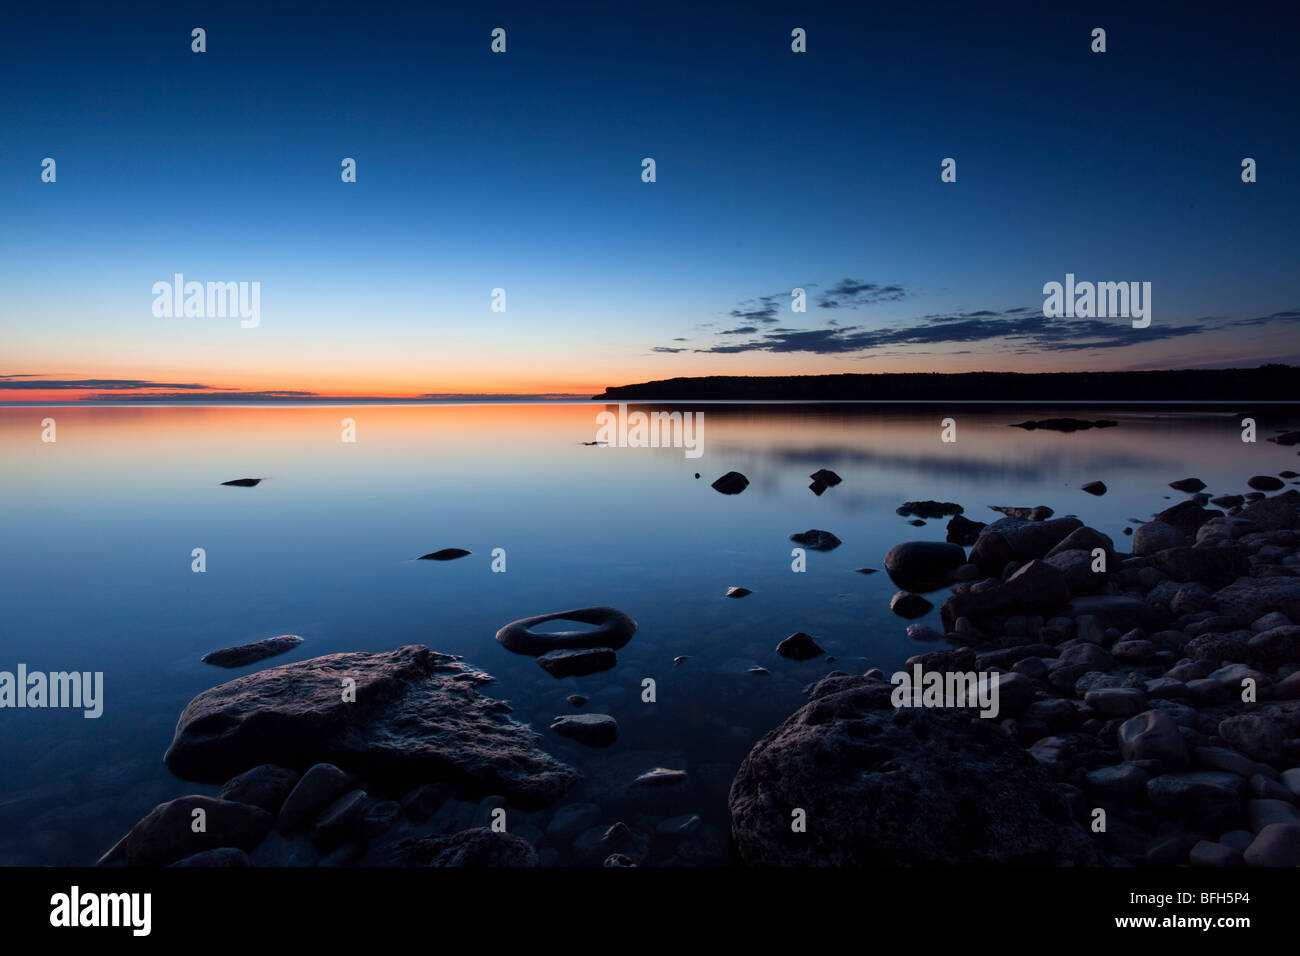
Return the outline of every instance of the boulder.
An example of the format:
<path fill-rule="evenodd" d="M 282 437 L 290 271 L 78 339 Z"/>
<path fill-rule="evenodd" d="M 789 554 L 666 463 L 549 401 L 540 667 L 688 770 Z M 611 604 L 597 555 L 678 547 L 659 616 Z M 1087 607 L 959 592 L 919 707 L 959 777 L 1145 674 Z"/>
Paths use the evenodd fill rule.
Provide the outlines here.
<path fill-rule="evenodd" d="M 583 676 L 612 669 L 617 664 L 617 654 L 613 649 L 606 647 L 551 651 L 537 657 L 538 664 L 555 678 L 563 678 L 571 676 Z"/>
<path fill-rule="evenodd" d="M 1144 556 L 1172 548 L 1185 546 L 1187 542 L 1186 536 L 1172 525 L 1157 520 L 1140 524 L 1133 534 L 1133 555 Z"/>
<path fill-rule="evenodd" d="M 1243 577 L 1221 589 L 1214 595 L 1216 607 L 1220 614 L 1234 620 L 1244 627 L 1249 627 L 1251 622 L 1270 612 L 1279 611 L 1293 619 L 1300 618 L 1300 577 Z"/>
<path fill-rule="evenodd" d="M 965 563 L 965 550 L 958 545 L 946 542 L 911 541 L 895 545 L 886 555 L 884 562 L 886 571 L 899 587 L 911 591 L 929 591 L 944 587 L 948 582 L 950 574 L 958 567 Z"/>
<path fill-rule="evenodd" d="M 1118 740 L 1120 751 L 1126 761 L 1156 760 L 1168 771 L 1186 770 L 1191 764 L 1187 745 L 1175 721 L 1165 713 L 1157 710 L 1149 710 L 1125 721 L 1118 729 Z"/>
<path fill-rule="evenodd" d="M 605 648 L 616 650 L 626 645 L 637 629 L 637 623 L 625 613 L 609 606 L 593 606 L 533 616 L 511 622 L 497 631 L 496 640 L 511 652 L 538 656 L 552 651 L 563 650 Z M 591 625 L 588 630 L 543 633 L 533 629 L 539 625 L 556 620 L 571 621 Z"/>
<path fill-rule="evenodd" d="M 375 780 L 397 783 L 452 782 L 471 790 L 505 795 L 521 805 L 544 805 L 555 800 L 578 780 L 577 772 L 541 751 L 539 735 L 507 716 L 508 704 L 481 695 L 474 685 L 490 679 L 453 657 L 413 644 L 387 653 L 341 653 L 276 667 L 243 676 L 197 695 L 184 710 L 164 760 L 171 770 L 184 779 L 219 781 L 265 762 L 294 769 L 325 761 Z"/>
<path fill-rule="evenodd" d="M 1041 767 L 992 722 L 971 718 L 968 711 L 892 707 L 890 684 L 863 677 L 815 698 L 759 741 L 742 763 L 730 790 L 732 832 L 740 857 L 749 865 L 788 866 L 876 866 L 978 864 L 1100 864 L 1100 851 L 1072 819 L 1064 799 Z M 811 824 L 806 833 L 793 833 L 790 824 L 795 809 L 803 810 Z"/>
<path fill-rule="evenodd" d="M 290 769 L 270 764 L 264 764 L 253 768 L 229 780 L 219 792 L 218 798 L 257 806 L 273 814 L 277 814 L 298 781 L 299 775 Z"/>
<path fill-rule="evenodd" d="M 812 637 L 802 632 L 796 632 L 783 640 L 776 646 L 776 652 L 781 656 L 792 660 L 805 661 L 823 655 L 825 652 Z"/>
<path fill-rule="evenodd" d="M 924 615 L 933 609 L 933 604 L 923 596 L 905 591 L 897 591 L 890 601 L 890 608 L 896 614 L 905 618 L 916 618 Z"/>
<path fill-rule="evenodd" d="M 231 848 L 247 851 L 255 848 L 272 828 L 272 815 L 256 806 L 191 794 L 155 806 L 102 861 L 119 858 L 133 866 L 165 866 L 204 851 Z M 196 833 L 194 821 L 201 818 L 205 827 Z"/>
<path fill-rule="evenodd" d="M 955 623 L 958 618 L 984 616 L 1001 612 L 1026 613 L 1051 610 L 1070 601 L 1070 593 L 1064 574 L 1056 568 L 1043 561 L 1032 561 L 1019 569 L 1008 579 L 985 590 L 954 593 L 943 605 L 944 622 Z"/>
<path fill-rule="evenodd" d="M 612 745 L 618 738 L 618 724 L 612 716 L 604 714 L 586 713 L 588 714 L 561 716 L 556 718 L 550 726 L 552 731 L 591 747 L 603 747 Z"/>

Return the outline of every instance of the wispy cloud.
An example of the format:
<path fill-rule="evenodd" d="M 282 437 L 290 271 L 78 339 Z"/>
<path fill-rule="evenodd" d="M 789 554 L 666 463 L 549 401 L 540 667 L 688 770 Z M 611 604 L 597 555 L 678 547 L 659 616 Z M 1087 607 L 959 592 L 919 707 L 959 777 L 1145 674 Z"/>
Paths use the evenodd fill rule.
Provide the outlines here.
<path fill-rule="evenodd" d="M 27 390 L 112 391 L 133 391 L 159 389 L 193 391 L 224 391 L 201 383 L 168 383 L 134 379 L 51 379 L 29 374 L 0 374 L 0 390 L 22 389 Z"/>
<path fill-rule="evenodd" d="M 850 308 L 855 309 L 861 306 L 902 300 L 906 294 L 904 288 L 895 284 L 883 284 L 846 278 L 821 293 L 818 300 L 818 307 L 824 309 Z"/>

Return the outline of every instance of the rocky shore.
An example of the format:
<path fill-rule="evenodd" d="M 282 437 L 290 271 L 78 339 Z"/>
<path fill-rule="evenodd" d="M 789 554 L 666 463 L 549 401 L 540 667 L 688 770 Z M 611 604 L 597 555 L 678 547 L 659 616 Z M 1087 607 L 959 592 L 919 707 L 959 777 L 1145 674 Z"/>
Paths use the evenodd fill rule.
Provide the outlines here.
<path fill-rule="evenodd" d="M 947 542 L 903 542 L 884 556 L 898 614 L 918 617 L 939 603 L 942 630 L 914 623 L 908 634 L 950 644 L 907 660 L 918 674 L 975 674 L 997 686 L 997 714 L 981 717 L 970 705 L 900 708 L 887 674 L 832 671 L 808 686 L 806 704 L 757 742 L 736 772 L 713 765 L 688 770 L 682 751 L 623 750 L 616 719 L 608 714 L 557 715 L 547 738 L 512 718 L 510 704 L 482 693 L 492 678 L 460 659 L 416 645 L 378 654 L 334 654 L 256 671 L 200 693 L 183 711 L 164 761 L 179 778 L 221 787 L 159 804 L 103 856 L 103 865 L 609 865 L 857 865 L 1300 866 L 1300 493 L 1221 495 L 1219 510 L 1195 479 L 1184 480 L 1192 496 L 1137 525 L 1127 554 L 1107 535 L 1045 507 L 998 507 L 1005 516 L 988 524 L 971 521 L 955 503 L 907 502 L 899 513 L 950 517 Z M 523 619 L 503 628 L 497 639 L 510 649 L 534 655 L 558 679 L 586 670 L 545 665 L 551 655 L 613 654 L 631 639 L 636 622 L 603 606 Z M 533 633 L 529 626 L 558 617 L 601 625 L 598 637 Z M 811 636 L 798 632 L 780 643 L 780 657 L 809 662 L 826 654 Z M 551 744 L 591 752 L 582 773 L 546 751 Z M 705 822 L 703 808 L 727 804 L 731 832 Z M 841 543 L 828 531 L 791 536 L 813 548 Z M 1254 476 L 1250 488 L 1279 486 Z"/>

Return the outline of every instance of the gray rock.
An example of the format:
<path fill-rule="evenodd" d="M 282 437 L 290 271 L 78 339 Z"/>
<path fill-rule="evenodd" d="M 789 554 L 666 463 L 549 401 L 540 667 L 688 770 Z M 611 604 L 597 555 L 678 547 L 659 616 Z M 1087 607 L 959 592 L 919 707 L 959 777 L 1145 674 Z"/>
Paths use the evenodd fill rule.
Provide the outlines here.
<path fill-rule="evenodd" d="M 1245 780 L 1234 774 L 1218 771 L 1189 771 L 1161 775 L 1150 780 L 1147 785 L 1148 798 L 1154 806 L 1167 812 L 1188 817 L 1208 825 L 1231 823 L 1242 818 L 1247 790 Z"/>
<path fill-rule="evenodd" d="M 804 532 L 790 535 L 790 539 L 813 550 L 822 551 L 828 551 L 833 550 L 842 544 L 841 540 L 832 533 L 825 530 L 811 529 Z"/>
<path fill-rule="evenodd" d="M 1276 823 L 1264 827 L 1243 854 L 1246 863 L 1250 866 L 1279 867 L 1291 867 L 1300 866 L 1300 827 L 1294 824 Z"/>
<path fill-rule="evenodd" d="M 440 867 L 530 867 L 539 865 L 538 853 L 527 840 L 507 832 L 496 832 L 488 828 L 469 828 L 449 836 L 429 837 L 408 840 L 401 845 L 402 856 L 408 862 Z"/>
<path fill-rule="evenodd" d="M 217 794 L 220 799 L 244 803 L 259 807 L 276 815 L 299 779 L 297 772 L 271 764 L 264 764 L 253 768 L 229 780 Z"/>
<path fill-rule="evenodd" d="M 309 825 L 322 810 L 353 788 L 356 779 L 332 764 L 321 763 L 310 767 L 283 801 L 277 822 L 278 829 L 282 832 L 288 832 Z"/>
<path fill-rule="evenodd" d="M 887 573 L 899 587 L 911 591 L 929 591 L 945 586 L 952 572 L 966 562 L 965 551 L 961 546 L 947 542 L 929 542 L 913 541 L 895 545 L 886 555 L 884 563 Z"/>
<path fill-rule="evenodd" d="M 538 664 L 555 678 L 559 679 L 571 676 L 584 676 L 612 669 L 617 663 L 617 655 L 613 649 L 605 647 L 595 648 L 551 651 L 537 657 Z"/>
<path fill-rule="evenodd" d="M 1175 720 L 1166 713 L 1156 710 L 1149 710 L 1125 721 L 1118 729 L 1118 744 L 1125 761 L 1156 760 L 1168 771 L 1184 770 L 1191 765 L 1187 746 Z"/>
<path fill-rule="evenodd" d="M 550 725 L 550 729 L 561 735 L 591 747 L 604 747 L 612 745 L 618 738 L 618 725 L 614 717 L 604 714 L 589 713 L 578 715 L 560 716 Z"/>
<path fill-rule="evenodd" d="M 1245 626 L 1268 613 L 1276 611 L 1286 614 L 1290 618 L 1300 617 L 1300 577 L 1266 577 L 1262 578 L 1242 578 L 1215 593 L 1215 600 L 1219 613 L 1236 621 Z"/>
<path fill-rule="evenodd" d="M 1185 535 L 1173 526 L 1159 521 L 1150 521 L 1138 526 L 1134 531 L 1132 544 L 1133 554 L 1141 556 L 1148 556 L 1167 549 L 1184 546 L 1187 542 Z"/>
<path fill-rule="evenodd" d="M 1239 715 L 1227 718 L 1219 723 L 1218 733 L 1235 748 L 1253 759 L 1267 763 L 1280 760 L 1284 754 L 1285 737 L 1281 725 L 1270 716 L 1256 713 Z"/>
<path fill-rule="evenodd" d="M 743 762 L 730 791 L 732 831 L 740 857 L 749 865 L 913 865 L 967 863 L 1100 863 L 1100 851 L 1071 819 L 1063 798 L 1042 769 L 999 727 L 954 710 L 892 707 L 890 684 L 859 677 L 855 682 L 814 699 L 762 739 Z M 810 824 L 806 833 L 793 833 L 790 823 L 795 809 L 804 811 Z"/>
<path fill-rule="evenodd" d="M 776 646 L 776 652 L 783 657 L 800 661 L 805 661 L 825 654 L 825 652 L 812 637 L 802 632 L 796 632 L 783 640 Z"/>
<path fill-rule="evenodd" d="M 204 655 L 201 660 L 206 663 L 229 668 L 242 666 L 287 652 L 303 642 L 303 638 L 296 635 L 280 635 L 252 643 L 216 650 Z"/>
<path fill-rule="evenodd" d="M 272 815 L 258 807 L 197 795 L 189 795 L 159 804 L 137 823 L 131 830 L 100 862 L 106 863 L 119 858 L 133 866 L 165 866 L 204 851 L 226 848 L 235 848 L 246 851 L 254 849 L 272 828 Z M 205 825 L 201 832 L 195 832 L 195 822 L 201 819 Z"/>
<path fill-rule="evenodd" d="M 244 850 L 232 846 L 199 852 L 169 865 L 173 867 L 194 868 L 221 868 L 248 867 L 250 863 L 248 855 Z"/>
<path fill-rule="evenodd" d="M 1085 702 L 1101 714 L 1116 717 L 1130 717 L 1140 713 L 1147 707 L 1144 693 L 1136 688 L 1115 687 L 1089 691 L 1084 698 Z"/>
<path fill-rule="evenodd" d="M 496 641 L 512 652 L 537 656 L 553 651 L 605 648 L 618 650 L 627 644 L 637 629 L 637 623 L 623 612 L 609 606 L 593 606 L 534 616 L 514 621 L 501 628 L 496 635 Z M 538 625 L 556 620 L 571 621 L 592 626 L 584 630 L 556 632 L 541 632 L 534 630 Z"/>
<path fill-rule="evenodd" d="M 1269 825 L 1278 823 L 1300 825 L 1300 811 L 1289 801 L 1274 799 L 1252 799 L 1247 802 L 1247 819 L 1251 830 L 1257 832 Z"/>
<path fill-rule="evenodd" d="M 339 797 L 322 812 L 311 830 L 311 839 L 321 850 L 327 850 L 346 842 L 354 842 L 364 838 L 363 827 L 364 814 L 369 798 L 364 790 L 354 789 Z"/>
<path fill-rule="evenodd" d="M 578 773 L 540 750 L 540 736 L 507 716 L 508 704 L 480 695 L 473 685 L 489 679 L 454 658 L 416 645 L 381 654 L 343 653 L 271 668 L 236 679 L 200 694 L 184 709 L 164 760 L 174 773 L 186 779 L 221 780 L 264 762 L 295 768 L 318 762 L 330 762 L 386 783 L 448 781 L 484 793 L 502 793 L 521 805 L 544 805 L 555 800 L 577 781 Z M 343 699 L 344 678 L 355 681 L 355 700 Z"/>

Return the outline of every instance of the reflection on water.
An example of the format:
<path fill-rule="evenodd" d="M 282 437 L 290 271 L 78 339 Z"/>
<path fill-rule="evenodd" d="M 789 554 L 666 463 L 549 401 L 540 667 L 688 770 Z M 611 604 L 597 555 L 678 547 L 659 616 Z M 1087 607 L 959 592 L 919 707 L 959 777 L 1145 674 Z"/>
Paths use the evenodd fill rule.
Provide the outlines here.
<path fill-rule="evenodd" d="M 86 721 L 79 711 L 0 710 L 0 862 L 81 863 L 92 860 L 154 804 L 188 792 L 215 791 L 174 779 L 160 762 L 179 712 L 193 694 L 249 669 L 218 670 L 198 662 L 208 650 L 288 632 L 306 642 L 271 665 L 343 650 L 381 650 L 416 642 L 465 657 L 498 678 L 487 692 L 506 698 L 557 755 L 595 776 L 615 755 L 589 752 L 547 730 L 575 692 L 620 721 L 618 752 L 650 751 L 699 773 L 695 812 L 724 828 L 726 780 L 755 740 L 800 705 L 802 686 L 831 670 L 894 669 L 918 649 L 887 605 L 894 588 L 885 575 L 855 575 L 900 540 L 944 538 L 944 521 L 913 528 L 894 509 L 909 498 L 957 501 L 977 521 L 998 518 L 988 505 L 1044 505 L 1079 516 L 1123 544 L 1122 528 L 1178 498 L 1166 482 L 1195 474 L 1216 494 L 1244 491 L 1247 477 L 1296 466 L 1295 451 L 1262 440 L 1296 424 L 1287 411 L 1257 412 L 1261 441 L 1243 445 L 1236 414 L 1073 408 L 1067 414 L 1118 419 L 1119 428 L 1062 434 L 1007 427 L 1051 410 L 986 407 L 704 405 L 703 456 L 688 459 L 682 449 L 593 447 L 601 404 L 531 406 L 189 407 L 1 408 L 0 669 L 104 671 L 104 716 Z M 605 603 L 631 613 L 641 627 L 611 672 L 560 681 L 494 643 L 495 630 L 516 617 Z M 792 573 L 790 534 L 813 528 L 830 530 L 844 542 L 832 553 L 809 553 L 806 573 Z M 837 660 L 796 663 L 774 655 L 775 644 L 796 630 L 808 631 Z M 745 473 L 752 484 L 738 496 L 720 496 L 708 483 L 730 469 Z M 843 483 L 815 497 L 808 476 L 823 466 L 841 474 Z M 449 563 L 412 560 L 445 547 L 467 548 L 472 555 Z M 957 418 L 957 442 L 940 442 L 940 419 Z M 1078 489 L 1093 478 L 1105 481 L 1110 493 L 1095 499 Z M 657 702 L 641 702 L 642 678 L 658 682 Z M 40 441 L 46 417 L 57 419 L 57 442 Z M 257 488 L 222 487 L 220 481 L 264 477 Z M 491 571 L 494 548 L 505 549 L 506 573 Z M 206 573 L 190 570 L 196 547 L 206 552 Z M 733 584 L 754 591 L 740 601 L 722 597 Z M 356 442 L 342 441 L 345 417 L 355 420 Z"/>

